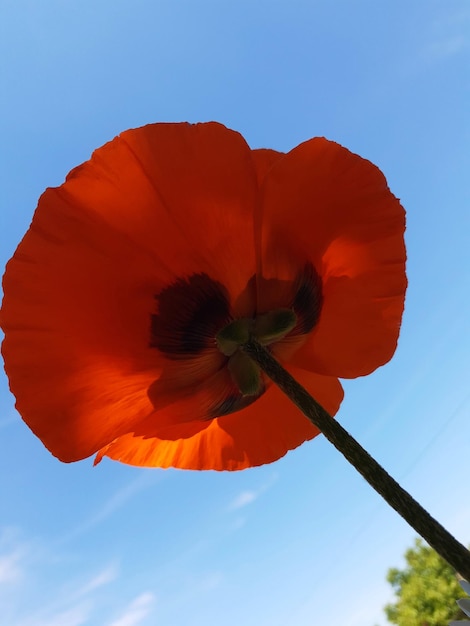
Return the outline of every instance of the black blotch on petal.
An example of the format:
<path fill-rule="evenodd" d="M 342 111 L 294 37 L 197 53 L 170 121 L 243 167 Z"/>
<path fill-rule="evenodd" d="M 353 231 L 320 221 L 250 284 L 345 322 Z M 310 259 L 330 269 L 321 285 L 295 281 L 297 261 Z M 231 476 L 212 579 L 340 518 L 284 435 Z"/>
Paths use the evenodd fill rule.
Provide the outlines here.
<path fill-rule="evenodd" d="M 229 395 L 212 408 L 208 417 L 210 419 L 221 417 L 237 412 L 245 408 L 254 402 L 264 393 L 264 388 L 258 395 L 252 396 L 242 396 L 241 394 L 233 393 Z"/>
<path fill-rule="evenodd" d="M 298 323 L 296 327 L 296 333 L 305 334 L 311 331 L 317 323 L 319 319 L 323 302 L 322 287 L 322 282 L 320 277 L 311 263 L 305 265 L 304 269 L 299 274 L 296 280 L 295 293 L 292 304 L 292 307 L 298 318 Z"/>
<path fill-rule="evenodd" d="M 150 347 L 157 348 L 171 358 L 179 358 L 183 356 L 194 356 L 213 344 L 215 336 L 220 329 L 230 321 L 230 310 L 229 297 L 226 289 L 222 284 L 212 279 L 207 275 L 202 273 L 192 275 L 185 279 L 179 279 L 160 292 L 156 297 L 158 305 L 158 313 L 151 315 Z"/>

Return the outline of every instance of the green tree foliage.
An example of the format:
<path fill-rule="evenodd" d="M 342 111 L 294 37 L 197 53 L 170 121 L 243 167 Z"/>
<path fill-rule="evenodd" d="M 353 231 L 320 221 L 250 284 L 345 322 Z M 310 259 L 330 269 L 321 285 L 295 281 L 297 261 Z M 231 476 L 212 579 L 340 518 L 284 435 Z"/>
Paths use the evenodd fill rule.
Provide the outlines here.
<path fill-rule="evenodd" d="M 466 596 L 460 586 L 453 570 L 436 552 L 422 541 L 417 539 L 413 548 L 406 551 L 405 558 L 407 566 L 402 570 L 393 568 L 388 571 L 387 580 L 392 585 L 397 599 L 396 603 L 387 605 L 385 611 L 388 621 L 399 626 L 448 626 L 450 620 L 464 619 L 465 617 L 456 604 L 457 599 Z"/>

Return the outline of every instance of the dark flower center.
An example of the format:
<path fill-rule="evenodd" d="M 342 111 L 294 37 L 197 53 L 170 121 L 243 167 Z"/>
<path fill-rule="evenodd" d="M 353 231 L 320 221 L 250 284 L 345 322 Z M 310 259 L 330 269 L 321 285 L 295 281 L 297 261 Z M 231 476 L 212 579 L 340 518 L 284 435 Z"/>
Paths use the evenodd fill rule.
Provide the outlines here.
<path fill-rule="evenodd" d="M 267 384 L 258 368 L 240 348 L 250 335 L 254 337 L 266 346 L 273 344 L 289 335 L 293 337 L 309 333 L 319 321 L 322 305 L 322 286 L 321 279 L 312 264 L 306 264 L 290 285 L 277 279 L 261 280 L 260 289 L 267 289 L 270 294 L 278 294 L 287 301 L 278 303 L 278 308 L 258 315 L 254 310 L 252 318 L 234 318 L 228 292 L 224 286 L 203 273 L 179 279 L 164 289 L 156 296 L 157 312 L 151 315 L 150 347 L 159 349 L 169 359 L 184 359 L 195 357 L 205 350 L 218 348 L 226 358 L 222 367 L 227 367 L 232 381 L 228 386 L 225 397 L 219 398 L 210 409 L 207 418 L 211 419 L 241 410 L 259 398 L 264 392 Z M 246 293 L 254 294 L 255 276 L 247 284 Z"/>
<path fill-rule="evenodd" d="M 308 263 L 298 275 L 295 282 L 294 289 L 295 294 L 292 303 L 292 307 L 297 316 L 298 320 L 296 331 L 299 334 L 306 334 L 311 331 L 318 322 L 320 315 L 323 301 L 322 286 L 321 278 L 312 264 Z"/>
<path fill-rule="evenodd" d="M 186 279 L 180 279 L 163 290 L 156 297 L 158 305 L 158 313 L 151 315 L 150 347 L 157 348 L 170 358 L 180 358 L 186 356 L 195 356 L 208 347 L 214 345 L 214 339 L 219 329 L 230 321 L 230 306 L 228 294 L 224 286 L 205 274 L 195 274 Z"/>

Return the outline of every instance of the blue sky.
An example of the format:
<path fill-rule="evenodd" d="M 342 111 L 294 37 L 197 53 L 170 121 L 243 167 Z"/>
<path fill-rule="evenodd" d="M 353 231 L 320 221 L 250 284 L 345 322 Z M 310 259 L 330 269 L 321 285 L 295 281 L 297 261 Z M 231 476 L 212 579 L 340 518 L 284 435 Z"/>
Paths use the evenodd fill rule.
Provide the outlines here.
<path fill-rule="evenodd" d="M 399 347 L 392 362 L 367 378 L 345 382 L 346 397 L 337 418 L 408 490 L 464 543 L 470 543 L 469 454 L 469 219 L 469 94 L 470 6 L 466 0 L 398 0 L 388 3 L 372 0 L 197 0 L 1 0 L 0 5 L 0 178 L 0 262 L 3 267 L 26 230 L 42 190 L 61 183 L 69 170 L 122 130 L 156 121 L 219 121 L 241 132 L 251 146 L 287 150 L 316 134 L 335 140 L 379 165 L 409 213 L 407 235 L 409 288 Z M 415 533 L 389 508 L 321 436 L 274 464 L 238 473 L 204 473 L 137 469 L 106 461 L 93 469 L 91 460 L 65 466 L 52 457 L 19 419 L 4 374 L 0 379 L 0 604 L 5 626 L 160 626 L 216 624 L 254 626 L 372 626 L 385 623 L 381 609 L 391 596 L 385 577 L 387 568 L 401 564 L 403 551 L 412 543 Z"/>

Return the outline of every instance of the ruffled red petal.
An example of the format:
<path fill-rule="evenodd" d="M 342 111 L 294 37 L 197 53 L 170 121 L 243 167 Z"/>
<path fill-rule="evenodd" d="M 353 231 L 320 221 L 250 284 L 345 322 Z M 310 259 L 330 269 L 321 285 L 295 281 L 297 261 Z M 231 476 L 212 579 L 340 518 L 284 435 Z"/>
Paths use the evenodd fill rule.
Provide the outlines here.
<path fill-rule="evenodd" d="M 126 132 L 96 151 L 90 160 L 72 171 L 61 187 L 47 190 L 42 196 L 30 228 L 7 267 L 4 283 L 5 294 L 0 320 L 6 336 L 2 349 L 12 391 L 17 399 L 17 408 L 26 422 L 56 456 L 67 461 L 84 458 L 126 432 L 131 431 L 155 409 L 146 394 L 149 387 L 168 366 L 158 349 L 150 346 L 150 319 L 156 308 L 156 296 L 174 281 L 199 272 L 207 272 L 213 280 L 220 280 L 234 303 L 255 271 L 252 219 L 256 202 L 257 184 L 250 151 L 242 136 L 215 123 L 199 125 L 179 124 L 157 124 Z"/>
<path fill-rule="evenodd" d="M 207 422 L 193 422 L 175 427 L 162 429 L 157 437 L 155 432 L 148 437 L 129 434 L 119 438 L 98 452 L 97 463 L 105 456 L 126 463 L 138 466 L 203 470 L 238 470 L 275 461 L 304 442 L 316 436 L 319 432 L 286 396 L 273 384 L 266 393 L 252 405 L 233 414 Z M 319 376 L 299 369 L 290 369 L 293 376 L 333 415 L 337 412 L 343 397 L 343 392 L 339 382 L 336 378 Z"/>
<path fill-rule="evenodd" d="M 258 184 L 260 187 L 267 174 L 278 160 L 284 156 L 284 153 L 271 149 L 262 148 L 258 149 L 252 150 L 252 158 L 256 173 Z"/>
<path fill-rule="evenodd" d="M 293 281 L 297 271 L 307 262 L 312 263 L 322 280 L 323 302 L 320 320 L 300 350 L 294 355 L 292 363 L 318 373 L 349 378 L 367 374 L 390 359 L 396 347 L 406 291 L 404 233 L 405 223 L 404 210 L 388 188 L 382 173 L 372 164 L 335 143 L 317 137 L 302 144 L 274 163 L 264 179 L 262 194 L 261 272 L 266 280 L 273 278 Z"/>

